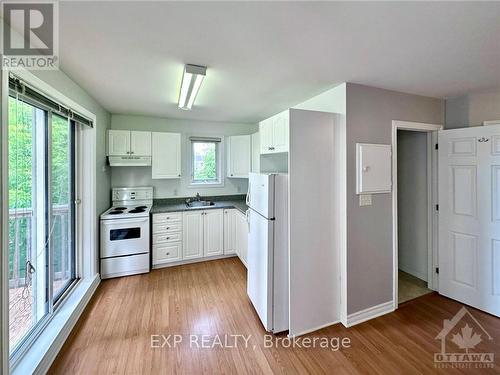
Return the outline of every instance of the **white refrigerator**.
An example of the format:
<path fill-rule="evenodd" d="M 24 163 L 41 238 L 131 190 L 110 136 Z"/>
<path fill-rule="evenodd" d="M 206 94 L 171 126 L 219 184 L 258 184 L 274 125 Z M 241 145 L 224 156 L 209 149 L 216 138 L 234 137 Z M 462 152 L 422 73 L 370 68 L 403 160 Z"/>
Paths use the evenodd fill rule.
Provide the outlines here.
<path fill-rule="evenodd" d="M 288 267 L 288 174 L 274 174 L 250 173 L 247 200 L 248 209 L 247 213 L 248 231 L 248 254 L 247 293 L 266 331 L 276 333 L 288 330 L 289 326 L 289 307 L 288 298 L 289 292 Z"/>

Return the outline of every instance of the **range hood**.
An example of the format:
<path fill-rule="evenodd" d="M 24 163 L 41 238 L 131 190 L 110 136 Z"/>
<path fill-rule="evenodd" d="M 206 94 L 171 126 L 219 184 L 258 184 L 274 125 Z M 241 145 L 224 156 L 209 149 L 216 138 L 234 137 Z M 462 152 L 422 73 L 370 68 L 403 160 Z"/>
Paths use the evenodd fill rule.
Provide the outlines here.
<path fill-rule="evenodd" d="M 151 156 L 109 156 L 108 158 L 110 166 L 151 166 Z"/>

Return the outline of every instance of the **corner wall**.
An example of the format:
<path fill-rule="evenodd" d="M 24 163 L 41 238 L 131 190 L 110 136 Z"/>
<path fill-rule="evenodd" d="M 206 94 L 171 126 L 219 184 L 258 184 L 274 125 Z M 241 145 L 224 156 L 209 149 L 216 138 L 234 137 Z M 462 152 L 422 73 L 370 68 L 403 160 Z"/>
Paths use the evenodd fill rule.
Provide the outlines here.
<path fill-rule="evenodd" d="M 446 102 L 446 129 L 459 128 L 471 126 L 481 126 L 483 121 L 494 120 L 500 120 L 500 89 L 494 90 L 484 91 L 447 99 Z"/>
<path fill-rule="evenodd" d="M 373 194 L 373 206 L 360 207 L 356 190 L 356 143 L 369 143 L 392 144 L 392 120 L 398 120 L 440 124 L 444 123 L 444 100 L 414 95 L 348 83 L 347 88 L 347 313 L 352 314 L 371 307 L 385 303 L 393 299 L 392 199 L 392 194 Z"/>

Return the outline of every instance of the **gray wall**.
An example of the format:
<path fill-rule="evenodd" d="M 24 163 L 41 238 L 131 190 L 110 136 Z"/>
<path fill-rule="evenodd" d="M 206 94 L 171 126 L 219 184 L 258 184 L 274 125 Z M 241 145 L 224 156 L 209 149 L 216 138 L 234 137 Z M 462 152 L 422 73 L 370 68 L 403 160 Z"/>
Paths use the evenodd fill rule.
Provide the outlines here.
<path fill-rule="evenodd" d="M 112 187 L 129 186 L 154 186 L 154 198 L 184 197 L 193 196 L 198 192 L 202 195 L 218 195 L 243 194 L 247 193 L 248 179 L 224 178 L 224 187 L 190 188 L 189 146 L 188 139 L 189 135 L 205 135 L 222 136 L 252 134 L 258 130 L 258 126 L 254 124 L 239 124 L 190 120 L 182 120 L 142 116 L 112 115 L 111 124 L 112 129 L 138 130 L 164 132 L 176 132 L 181 133 L 182 167 L 182 179 L 168 179 L 152 180 L 151 175 L 151 167 L 112 167 Z M 225 147 L 223 153 L 223 172 L 226 176 Z"/>
<path fill-rule="evenodd" d="M 72 100 L 84 107 L 97 116 L 96 125 L 96 179 L 97 183 L 96 194 L 96 210 L 98 215 L 110 207 L 110 185 L 111 177 L 110 168 L 106 166 L 105 147 L 106 141 L 106 131 L 110 126 L 111 117 L 109 113 L 69 77 L 64 72 L 60 71 L 32 71 L 32 73 Z"/>
<path fill-rule="evenodd" d="M 447 99 L 446 102 L 446 128 L 457 128 L 471 126 L 477 126 L 482 125 L 483 121 L 494 120 L 500 120 L 500 89 L 495 90 L 484 91 Z"/>
<path fill-rule="evenodd" d="M 397 147 L 398 165 L 398 251 L 399 269 L 423 280 L 427 281 L 428 273 L 428 234 L 427 157 L 427 134 L 422 132 L 398 131 L 398 143 Z"/>
<path fill-rule="evenodd" d="M 356 171 L 355 167 L 356 155 L 355 144 L 359 142 L 388 144 L 392 143 L 392 120 L 401 120 L 431 123 L 444 123 L 444 101 L 439 99 L 424 97 L 354 84 L 347 84 L 347 248 L 347 265 L 348 269 L 347 282 L 347 310 L 349 314 L 392 300 L 393 286 L 392 282 L 393 270 L 392 247 L 392 194 L 378 194 L 373 196 L 373 206 L 360 207 L 356 190 Z"/>

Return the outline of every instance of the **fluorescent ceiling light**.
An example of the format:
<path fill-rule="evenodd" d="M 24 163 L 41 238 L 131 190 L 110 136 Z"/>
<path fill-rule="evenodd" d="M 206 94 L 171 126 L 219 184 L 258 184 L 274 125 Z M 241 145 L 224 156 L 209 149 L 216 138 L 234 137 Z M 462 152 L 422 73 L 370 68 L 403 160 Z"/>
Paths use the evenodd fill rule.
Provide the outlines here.
<path fill-rule="evenodd" d="M 179 100 L 178 105 L 180 109 L 189 110 L 192 108 L 195 99 L 200 88 L 202 82 L 206 74 L 206 67 L 188 64 L 184 68 L 182 82 L 179 96 Z"/>

